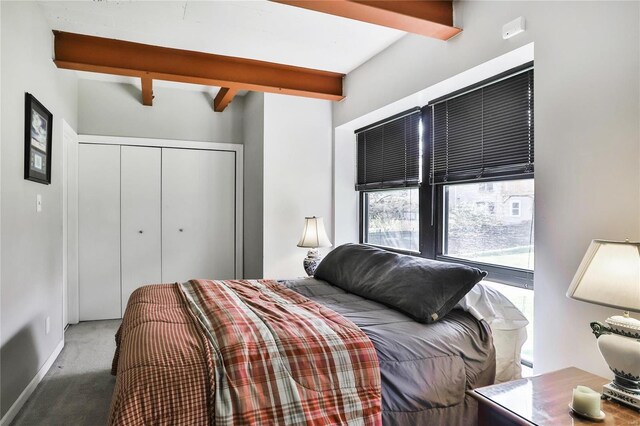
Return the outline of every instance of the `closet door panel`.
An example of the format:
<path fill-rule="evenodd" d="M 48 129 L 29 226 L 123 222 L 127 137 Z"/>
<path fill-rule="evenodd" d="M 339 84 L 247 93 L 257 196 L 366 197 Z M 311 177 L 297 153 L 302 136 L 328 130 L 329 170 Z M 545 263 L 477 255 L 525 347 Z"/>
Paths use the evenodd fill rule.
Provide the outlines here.
<path fill-rule="evenodd" d="M 79 317 L 80 321 L 121 318 L 120 263 L 120 146 L 104 145 L 80 144 L 78 149 L 78 260 L 79 300 Z"/>
<path fill-rule="evenodd" d="M 123 315 L 132 291 L 143 285 L 162 282 L 161 273 L 161 148 L 129 146 L 122 146 L 121 151 L 121 259 L 122 271 L 122 311 Z"/>
<path fill-rule="evenodd" d="M 234 279 L 235 265 L 235 153 L 226 151 L 213 151 L 163 148 L 162 164 L 162 277 L 164 282 L 184 281 L 195 278 L 212 279 Z"/>

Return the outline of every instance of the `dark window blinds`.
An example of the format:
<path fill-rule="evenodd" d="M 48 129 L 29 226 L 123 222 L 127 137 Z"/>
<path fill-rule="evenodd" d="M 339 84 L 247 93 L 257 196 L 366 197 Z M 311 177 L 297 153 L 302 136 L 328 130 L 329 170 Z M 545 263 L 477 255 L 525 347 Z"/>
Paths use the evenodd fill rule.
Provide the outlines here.
<path fill-rule="evenodd" d="M 533 69 L 530 64 L 526 70 L 520 70 L 517 74 L 483 85 L 476 89 L 457 92 L 462 94 L 453 97 L 443 98 L 431 104 L 432 112 L 432 149 L 430 178 L 431 184 L 440 184 L 467 181 L 474 181 L 502 177 L 517 177 L 532 176 L 534 171 Z"/>
<path fill-rule="evenodd" d="M 408 187 L 417 187 L 420 183 L 420 110 L 416 108 L 386 120 L 356 131 L 357 139 L 357 177 L 356 190 L 360 191 L 382 189 Z"/>

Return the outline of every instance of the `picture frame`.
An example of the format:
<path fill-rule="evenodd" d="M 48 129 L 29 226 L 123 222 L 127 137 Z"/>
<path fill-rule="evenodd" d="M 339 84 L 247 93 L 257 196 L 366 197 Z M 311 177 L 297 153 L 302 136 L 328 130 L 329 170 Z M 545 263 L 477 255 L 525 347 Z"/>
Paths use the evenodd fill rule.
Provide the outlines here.
<path fill-rule="evenodd" d="M 30 93 L 25 93 L 25 134 L 24 179 L 47 185 L 51 183 L 51 169 L 53 114 L 45 107 Z"/>

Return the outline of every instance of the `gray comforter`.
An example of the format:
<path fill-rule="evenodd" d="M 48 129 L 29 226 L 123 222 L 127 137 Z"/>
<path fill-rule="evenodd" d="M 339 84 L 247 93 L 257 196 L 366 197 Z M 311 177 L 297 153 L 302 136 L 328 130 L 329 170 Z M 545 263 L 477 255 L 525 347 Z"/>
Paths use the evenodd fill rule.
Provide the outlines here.
<path fill-rule="evenodd" d="M 321 280 L 308 278 L 296 280 L 280 281 L 286 286 L 311 299 L 324 305 L 348 318 L 365 332 L 372 342 L 378 354 L 382 383 L 383 425 L 459 425 L 476 424 L 476 406 L 473 400 L 464 391 L 493 383 L 495 375 L 495 352 L 489 327 L 484 321 L 477 321 L 469 313 L 455 309 L 435 324 L 421 324 L 401 313 L 378 303 L 344 291 Z"/>

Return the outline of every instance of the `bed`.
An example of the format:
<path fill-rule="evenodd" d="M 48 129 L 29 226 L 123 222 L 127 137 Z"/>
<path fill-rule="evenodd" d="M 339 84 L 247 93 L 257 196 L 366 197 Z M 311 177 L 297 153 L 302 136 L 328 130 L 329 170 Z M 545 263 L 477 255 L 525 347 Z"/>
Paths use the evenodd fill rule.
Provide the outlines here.
<path fill-rule="evenodd" d="M 348 291 L 324 279 L 307 278 L 295 280 L 204 281 L 146 286 L 135 291 L 130 298 L 122 324 L 116 336 L 117 347 L 112 370 L 116 380 L 110 415 L 110 424 L 349 424 L 371 424 L 398 425 L 433 424 L 461 425 L 475 424 L 477 408 L 466 394 L 467 390 L 493 383 L 519 360 L 504 360 L 504 353 L 519 354 L 520 337 L 514 341 L 516 348 L 503 342 L 498 359 L 503 358 L 496 374 L 496 349 L 493 334 L 515 331 L 521 337 L 522 327 L 504 315 L 503 302 L 493 304 L 485 287 L 473 285 L 447 314 L 429 323 L 417 322 L 413 314 Z M 245 345 L 257 331 L 244 329 L 245 320 L 233 319 L 217 322 L 227 311 L 247 305 L 248 316 L 259 315 L 251 321 L 274 335 L 279 349 L 262 356 L 268 350 L 258 348 L 254 353 L 262 357 L 222 366 L 221 359 L 236 357 L 235 347 Z M 288 367 L 282 376 L 295 376 L 291 383 L 275 392 L 268 386 L 281 386 L 282 378 L 247 385 L 260 396 L 244 394 L 248 389 L 229 395 L 224 381 L 235 374 L 243 379 L 267 374 L 254 366 L 282 356 Z M 282 412 L 291 409 L 291 400 L 273 402 L 273 394 L 292 394 L 304 401 L 299 411 Z M 234 406 L 236 400 L 251 401 L 251 410 Z M 324 335 L 321 344 L 332 346 L 310 348 L 309 340 L 318 345 L 317 335 Z M 300 316 L 308 315 L 315 316 L 292 329 Z M 231 298 L 238 306 L 212 305 Z M 512 325 L 492 330 L 491 323 L 500 324 L 506 321 Z M 304 343 L 296 347 L 290 345 L 293 336 Z M 308 356 L 304 351 L 323 354 L 322 358 Z M 235 414 L 225 415 L 230 406 Z M 255 400 L 264 401 L 258 409 Z M 212 334 L 218 334 L 218 340 L 212 340 Z M 336 379 L 336 371 L 345 373 Z M 332 264 L 331 271 L 341 269 Z"/>

